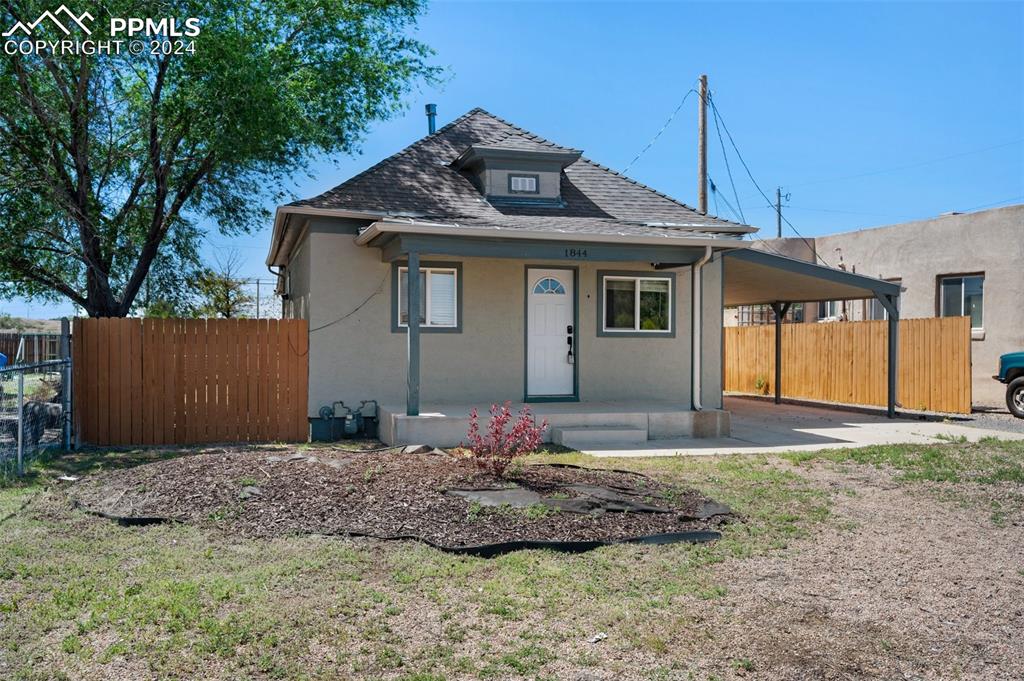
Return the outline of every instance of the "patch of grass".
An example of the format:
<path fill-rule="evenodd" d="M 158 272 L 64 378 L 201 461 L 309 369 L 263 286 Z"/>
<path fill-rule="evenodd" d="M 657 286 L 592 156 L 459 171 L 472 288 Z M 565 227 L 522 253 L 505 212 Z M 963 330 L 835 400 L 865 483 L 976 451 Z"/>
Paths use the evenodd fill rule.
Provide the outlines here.
<path fill-rule="evenodd" d="M 700 599 L 719 599 L 728 592 L 709 569 L 717 563 L 776 551 L 829 517 L 827 492 L 765 457 L 690 458 L 610 460 L 566 452 L 532 457 L 597 467 L 626 468 L 650 474 L 680 490 L 693 487 L 732 506 L 743 521 L 724 525 L 722 541 L 703 545 L 613 546 L 578 555 L 525 550 L 489 560 L 447 554 L 413 542 L 383 542 L 304 536 L 252 541 L 178 523 L 130 529 L 70 510 L 59 489 L 43 492 L 44 472 L 32 483 L 0 490 L 0 504 L 17 504 L 37 493 L 29 507 L 2 526 L 0 542 L 0 656 L 14 677 L 104 677 L 132 668 L 140 675 L 164 678 L 394 678 L 423 681 L 456 677 L 552 677 L 556 660 L 580 656 L 580 645 L 596 631 L 608 632 L 608 640 L 586 650 L 586 666 L 600 667 L 633 654 L 663 657 L 666 668 L 685 661 L 688 647 L 702 636 L 700 627 L 682 615 Z M 181 449 L 114 453 L 47 462 L 47 471 L 88 471 L 122 467 L 183 454 Z M 540 509 L 475 509 L 468 512 L 541 513 Z"/>
<path fill-rule="evenodd" d="M 733 660 L 732 667 L 738 671 L 749 672 L 755 671 L 755 666 L 752 660 L 745 658 Z"/>
<path fill-rule="evenodd" d="M 518 509 L 518 511 L 529 519 L 534 520 L 557 514 L 559 511 L 558 509 L 541 503 L 533 504 L 523 509 Z"/>
<path fill-rule="evenodd" d="M 841 449 L 783 454 L 783 458 L 797 464 L 815 461 L 850 462 L 892 468 L 898 471 L 896 478 L 903 481 L 957 482 L 972 482 L 982 484 L 993 484 L 1003 482 L 1024 483 L 1024 441 L 1014 441 L 986 438 L 976 443 L 950 438 L 950 443 L 941 445 L 883 445 L 853 449 Z"/>
<path fill-rule="evenodd" d="M 537 644 L 529 644 L 515 649 L 501 656 L 497 661 L 490 664 L 481 671 L 481 676 L 503 678 L 507 677 L 507 672 L 511 671 L 521 675 L 531 674 L 540 670 L 545 664 L 554 659 L 554 655 L 547 649 Z"/>

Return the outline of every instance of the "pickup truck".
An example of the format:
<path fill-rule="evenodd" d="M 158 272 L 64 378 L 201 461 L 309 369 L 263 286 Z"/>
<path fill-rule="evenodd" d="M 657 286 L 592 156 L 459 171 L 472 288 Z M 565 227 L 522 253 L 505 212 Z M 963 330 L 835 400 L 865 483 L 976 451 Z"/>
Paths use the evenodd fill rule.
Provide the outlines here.
<path fill-rule="evenodd" d="M 1004 354 L 1000 357 L 999 366 L 999 373 L 993 378 L 1007 385 L 1006 400 L 1008 409 L 1014 416 L 1024 419 L 1024 351 Z"/>

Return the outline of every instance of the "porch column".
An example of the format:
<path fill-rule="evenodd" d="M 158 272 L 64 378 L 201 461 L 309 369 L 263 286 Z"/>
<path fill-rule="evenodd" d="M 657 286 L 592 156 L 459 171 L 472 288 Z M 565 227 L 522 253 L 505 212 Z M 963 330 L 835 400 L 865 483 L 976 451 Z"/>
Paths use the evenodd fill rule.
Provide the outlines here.
<path fill-rule="evenodd" d="M 420 312 L 420 266 L 419 253 L 411 250 L 408 254 L 407 289 L 408 298 L 407 307 L 408 316 L 407 335 L 407 416 L 418 416 L 420 408 L 420 326 L 419 322 Z"/>
<path fill-rule="evenodd" d="M 774 400 L 775 404 L 781 404 L 781 376 L 782 372 L 781 368 L 782 358 L 781 344 L 782 340 L 782 321 L 787 313 L 791 303 L 789 302 L 783 303 L 778 301 L 771 304 L 775 319 L 775 374 L 774 379 L 775 395 Z"/>
<path fill-rule="evenodd" d="M 887 352 L 888 356 L 887 379 L 887 416 L 895 419 L 897 389 L 898 351 L 898 324 L 899 320 L 898 295 L 894 296 L 883 294 L 875 294 L 877 298 L 887 312 Z"/>

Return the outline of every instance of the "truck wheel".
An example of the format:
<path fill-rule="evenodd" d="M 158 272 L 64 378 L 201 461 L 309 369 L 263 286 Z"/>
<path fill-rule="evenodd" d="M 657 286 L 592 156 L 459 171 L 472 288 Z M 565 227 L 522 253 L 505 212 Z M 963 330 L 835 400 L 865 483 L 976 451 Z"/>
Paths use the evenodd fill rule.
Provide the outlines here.
<path fill-rule="evenodd" d="M 1024 419 L 1024 376 L 1015 379 L 1008 384 L 1006 395 L 1006 401 L 1008 409 L 1014 416 Z"/>

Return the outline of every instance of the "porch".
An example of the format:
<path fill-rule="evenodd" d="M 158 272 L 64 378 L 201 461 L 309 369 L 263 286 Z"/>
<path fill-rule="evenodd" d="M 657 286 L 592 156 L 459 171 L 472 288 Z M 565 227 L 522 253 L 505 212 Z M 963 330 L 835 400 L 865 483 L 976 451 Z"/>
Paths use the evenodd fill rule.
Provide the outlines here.
<path fill-rule="evenodd" d="M 527 404 L 538 422 L 546 418 L 550 426 L 544 435 L 545 441 L 578 449 L 611 444 L 625 447 L 644 444 L 651 440 L 663 440 L 683 438 L 720 438 L 729 436 L 730 421 L 728 412 L 716 409 L 692 410 L 689 404 L 665 401 L 595 401 L 591 402 L 562 402 L 512 403 L 514 413 Z M 486 426 L 490 404 L 422 404 L 419 415 L 407 416 L 405 404 L 382 405 L 379 410 L 379 438 L 387 444 L 428 444 L 441 447 L 450 447 L 465 442 L 470 420 L 470 411 L 475 407 L 479 413 L 482 427 Z"/>

